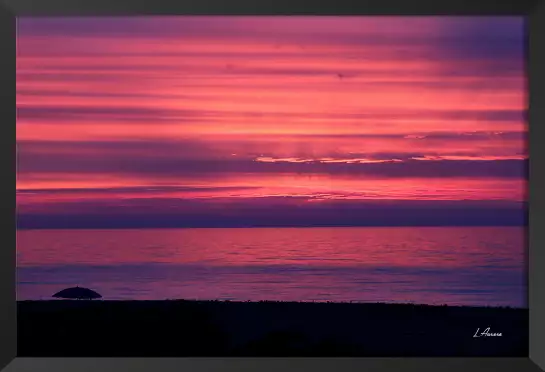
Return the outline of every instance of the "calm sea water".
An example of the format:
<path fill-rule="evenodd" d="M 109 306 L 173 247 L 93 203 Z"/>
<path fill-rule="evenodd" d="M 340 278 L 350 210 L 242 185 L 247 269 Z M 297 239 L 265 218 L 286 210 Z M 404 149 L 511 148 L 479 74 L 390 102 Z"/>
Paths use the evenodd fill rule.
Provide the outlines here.
<path fill-rule="evenodd" d="M 17 299 L 50 299 L 52 294 L 68 286 L 85 286 L 96 290 L 106 299 L 207 299 L 262 300 L 396 302 L 527 307 L 525 229 L 517 227 L 407 227 L 359 228 L 260 228 L 238 229 L 153 229 L 131 230 L 25 230 L 17 232 Z"/>

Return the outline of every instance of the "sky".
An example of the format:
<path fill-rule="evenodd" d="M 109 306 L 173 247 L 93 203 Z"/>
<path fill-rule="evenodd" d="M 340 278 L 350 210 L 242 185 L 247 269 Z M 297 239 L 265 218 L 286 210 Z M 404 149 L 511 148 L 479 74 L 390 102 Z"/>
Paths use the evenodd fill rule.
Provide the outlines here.
<path fill-rule="evenodd" d="M 363 226 L 464 225 L 518 225 L 526 223 L 527 146 L 524 19 L 520 17 L 208 16 L 19 18 L 17 26 L 17 228 L 196 227 L 359 225 Z"/>

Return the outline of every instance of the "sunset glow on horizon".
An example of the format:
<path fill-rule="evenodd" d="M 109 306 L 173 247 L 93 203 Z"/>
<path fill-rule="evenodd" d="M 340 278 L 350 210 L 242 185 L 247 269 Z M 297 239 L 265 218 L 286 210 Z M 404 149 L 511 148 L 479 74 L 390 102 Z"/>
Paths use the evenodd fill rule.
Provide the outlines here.
<path fill-rule="evenodd" d="M 526 92 L 523 17 L 353 17 L 171 16 L 167 17 L 20 18 L 18 22 L 17 59 L 17 207 L 20 227 L 167 226 L 216 226 L 297 224 L 322 225 L 336 220 L 341 224 L 409 224 L 458 223 L 496 225 L 520 223 L 527 199 Z"/>

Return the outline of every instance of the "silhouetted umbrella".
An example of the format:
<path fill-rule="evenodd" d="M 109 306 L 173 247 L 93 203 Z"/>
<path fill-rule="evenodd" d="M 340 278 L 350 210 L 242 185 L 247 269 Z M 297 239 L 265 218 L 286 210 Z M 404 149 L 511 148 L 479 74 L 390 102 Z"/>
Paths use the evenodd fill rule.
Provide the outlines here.
<path fill-rule="evenodd" d="M 54 294 L 53 297 L 57 298 L 74 299 L 87 299 L 91 300 L 95 298 L 101 298 L 102 296 L 96 292 L 90 289 L 76 286 L 77 287 L 73 287 L 64 289 L 59 292 Z"/>

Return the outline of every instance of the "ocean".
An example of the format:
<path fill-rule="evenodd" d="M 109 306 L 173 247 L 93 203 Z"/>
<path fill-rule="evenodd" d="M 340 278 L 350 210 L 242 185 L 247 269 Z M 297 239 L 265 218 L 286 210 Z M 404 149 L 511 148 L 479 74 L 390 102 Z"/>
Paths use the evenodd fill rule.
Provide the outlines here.
<path fill-rule="evenodd" d="M 91 288 L 102 294 L 104 300 L 144 300 L 179 299 L 255 301 L 264 300 L 297 301 L 341 301 L 527 307 L 526 231 L 524 227 L 336 227 L 332 228 L 237 228 L 69 230 L 21 230 L 17 232 L 17 300 L 50 300 L 52 294 L 64 288 L 77 285 Z"/>

